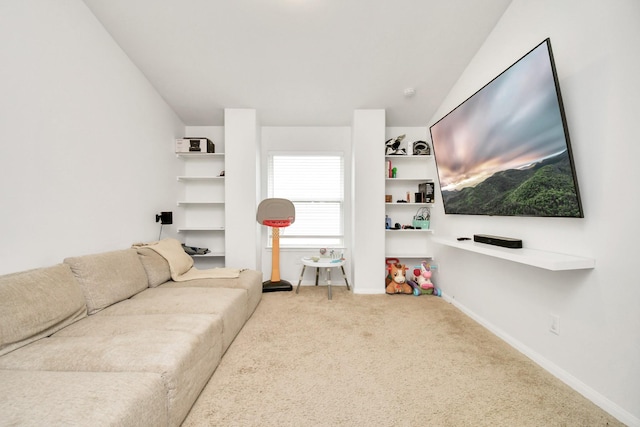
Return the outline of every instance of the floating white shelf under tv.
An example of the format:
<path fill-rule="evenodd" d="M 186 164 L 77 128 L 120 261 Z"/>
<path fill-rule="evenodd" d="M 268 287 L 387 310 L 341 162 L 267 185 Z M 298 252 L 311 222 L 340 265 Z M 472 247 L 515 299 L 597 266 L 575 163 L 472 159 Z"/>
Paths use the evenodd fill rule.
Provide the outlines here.
<path fill-rule="evenodd" d="M 525 248 L 517 249 L 504 248 L 476 242 L 472 240 L 460 241 L 453 237 L 434 237 L 433 241 L 447 246 L 478 253 L 515 262 L 555 271 L 587 269 L 591 269 L 595 268 L 595 259 L 591 258 L 564 254 L 546 251 Z"/>

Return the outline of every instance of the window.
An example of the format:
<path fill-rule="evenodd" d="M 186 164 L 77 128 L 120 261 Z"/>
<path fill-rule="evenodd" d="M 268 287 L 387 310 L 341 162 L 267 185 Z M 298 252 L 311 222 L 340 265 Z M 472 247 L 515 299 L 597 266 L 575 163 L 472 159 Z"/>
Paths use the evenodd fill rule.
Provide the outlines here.
<path fill-rule="evenodd" d="M 283 198 L 291 200 L 295 206 L 296 212 L 295 221 L 291 226 L 281 229 L 280 238 L 280 247 L 342 247 L 344 242 L 343 211 L 344 198 L 343 159 L 342 155 L 330 154 L 270 154 L 268 160 L 268 197 Z"/>

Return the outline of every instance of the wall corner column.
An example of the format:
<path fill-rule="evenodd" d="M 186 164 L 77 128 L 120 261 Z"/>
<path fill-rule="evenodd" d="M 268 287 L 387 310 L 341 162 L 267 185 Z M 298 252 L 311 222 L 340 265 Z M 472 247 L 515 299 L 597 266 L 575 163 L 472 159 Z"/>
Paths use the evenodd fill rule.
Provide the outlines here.
<path fill-rule="evenodd" d="M 352 129 L 352 247 L 351 267 L 354 293 L 369 294 L 377 294 L 385 292 L 384 279 L 386 274 L 385 265 L 385 238 L 384 217 L 385 213 L 384 196 L 385 181 L 384 172 L 385 110 L 380 109 L 354 110 Z"/>
<path fill-rule="evenodd" d="M 256 213 L 259 195 L 260 157 L 259 130 L 256 109 L 224 109 L 225 155 L 225 266 L 235 268 L 246 268 L 259 270 L 261 265 L 259 226 L 256 221 Z"/>

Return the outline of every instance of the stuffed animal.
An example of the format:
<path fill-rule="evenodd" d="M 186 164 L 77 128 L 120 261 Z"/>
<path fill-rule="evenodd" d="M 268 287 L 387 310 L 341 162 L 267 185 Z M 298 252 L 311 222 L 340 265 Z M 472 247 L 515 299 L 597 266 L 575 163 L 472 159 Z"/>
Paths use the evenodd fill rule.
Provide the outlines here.
<path fill-rule="evenodd" d="M 399 263 L 389 264 L 389 273 L 386 279 L 386 294 L 396 294 L 400 293 L 405 294 L 413 294 L 413 289 L 407 282 L 406 278 L 406 274 L 407 266 Z"/>
<path fill-rule="evenodd" d="M 414 289 L 414 294 L 416 288 L 419 289 L 420 294 L 426 294 L 430 295 L 435 293 L 436 289 L 430 279 L 432 275 L 430 267 L 426 262 L 422 262 L 420 266 L 414 267 L 413 272 L 413 278 L 409 281 Z"/>
<path fill-rule="evenodd" d="M 435 288 L 431 281 L 432 273 L 430 267 L 426 262 L 422 262 L 420 268 L 420 276 L 416 280 L 421 288 L 426 290 Z"/>

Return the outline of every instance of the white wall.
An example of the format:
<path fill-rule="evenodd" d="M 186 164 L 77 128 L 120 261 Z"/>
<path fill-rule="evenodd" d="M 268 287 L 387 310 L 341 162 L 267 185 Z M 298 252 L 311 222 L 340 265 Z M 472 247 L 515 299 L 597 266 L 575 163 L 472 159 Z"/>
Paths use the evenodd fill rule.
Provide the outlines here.
<path fill-rule="evenodd" d="M 340 152 L 344 155 L 345 205 L 345 257 L 349 258 L 351 254 L 351 243 L 349 239 L 351 232 L 349 221 L 351 214 L 351 150 L 351 127 L 261 127 L 262 166 L 261 185 L 261 200 L 267 197 L 267 157 L 270 152 L 282 152 L 333 153 Z M 290 281 L 296 287 L 302 267 L 300 258 L 317 254 L 319 249 L 289 249 L 280 247 L 280 272 L 282 280 Z M 262 269 L 265 281 L 271 277 L 271 250 L 266 248 L 267 242 L 267 227 L 262 227 L 261 245 L 262 249 Z M 302 285 L 307 285 L 315 283 L 312 269 L 307 269 Z M 339 285 L 344 285 L 344 281 L 340 274 L 333 272 L 332 277 L 332 284 Z M 351 284 L 349 266 L 345 264 L 345 271 Z"/>
<path fill-rule="evenodd" d="M 183 133 L 184 126 L 80 0 L 62 0 L 53 2 L 46 0 L 4 0 L 0 5 L 0 49 L 2 60 L 0 77 L 0 274 L 59 263 L 64 257 L 128 247 L 134 242 L 157 239 L 160 228 L 155 222 L 155 214 L 175 207 L 175 157 L 173 153 L 173 139 Z M 172 227 L 166 227 L 163 236 L 172 234 Z"/>
<path fill-rule="evenodd" d="M 596 258 L 596 269 L 568 272 L 552 272 L 441 246 L 437 254 L 438 264 L 437 283 L 453 302 L 627 424 L 640 425 L 640 290 L 637 278 L 637 239 L 640 235 L 637 217 L 640 205 L 634 186 L 640 178 L 637 124 L 640 115 L 640 2 L 633 0 L 617 0 L 610 2 L 585 2 L 578 0 L 514 1 L 430 122 L 435 122 L 546 37 L 550 36 L 562 91 L 585 213 L 585 219 L 551 219 L 445 216 L 439 202 L 431 221 L 440 235 L 465 236 L 482 233 L 522 238 L 527 247 Z M 549 333 L 550 314 L 560 315 L 560 336 Z"/>

